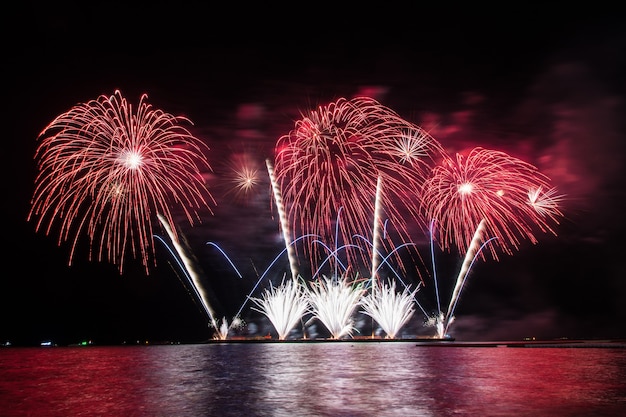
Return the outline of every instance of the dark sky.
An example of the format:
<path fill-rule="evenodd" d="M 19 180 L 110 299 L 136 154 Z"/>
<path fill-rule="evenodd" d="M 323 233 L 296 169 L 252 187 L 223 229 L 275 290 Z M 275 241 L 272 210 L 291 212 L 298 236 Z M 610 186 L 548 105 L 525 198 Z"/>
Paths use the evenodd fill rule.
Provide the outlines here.
<path fill-rule="evenodd" d="M 464 340 L 507 340 L 527 337 L 624 338 L 626 286 L 623 267 L 625 220 L 624 123 L 626 27 L 617 10 L 512 7 L 506 10 L 436 6 L 343 11 L 318 4 L 292 10 L 239 7 L 212 10 L 168 6 L 116 9 L 100 4 L 71 9 L 57 4 L 46 7 L 25 5 L 4 14 L 3 30 L 5 181 L 3 212 L 5 220 L 4 272 L 0 281 L 0 342 L 32 344 L 51 339 L 64 344 L 89 338 L 101 344 L 140 340 L 202 341 L 210 336 L 204 316 L 170 265 L 164 251 L 150 276 L 132 262 L 122 276 L 113 265 L 88 261 L 85 247 L 74 265 L 67 266 L 69 247 L 57 246 L 55 237 L 34 232 L 34 225 L 26 221 L 36 173 L 34 159 L 38 134 L 52 119 L 76 105 L 119 90 L 134 104 L 144 92 L 153 106 L 194 121 L 193 133 L 207 142 L 214 171 L 209 183 L 217 203 L 213 215 L 204 212 L 202 226 L 179 225 L 219 302 L 220 315 L 233 316 L 255 284 L 259 275 L 282 249 L 277 219 L 271 207 L 268 183 L 260 184 L 255 195 L 242 200 L 231 191 L 229 164 L 245 156 L 263 168 L 278 137 L 288 132 L 301 114 L 342 97 L 368 95 L 425 128 L 451 152 L 477 146 L 501 150 L 530 162 L 549 176 L 565 198 L 558 236 L 540 236 L 538 245 L 525 245 L 516 255 L 478 265 L 460 301 L 451 335 Z M 458 259 L 441 255 L 437 269 L 444 290 L 456 277 Z M 207 241 L 219 243 L 245 275 L 240 280 Z M 409 326 L 416 334 L 432 334 L 417 311 Z M 422 294 L 425 304 L 433 303 L 429 287 Z"/>

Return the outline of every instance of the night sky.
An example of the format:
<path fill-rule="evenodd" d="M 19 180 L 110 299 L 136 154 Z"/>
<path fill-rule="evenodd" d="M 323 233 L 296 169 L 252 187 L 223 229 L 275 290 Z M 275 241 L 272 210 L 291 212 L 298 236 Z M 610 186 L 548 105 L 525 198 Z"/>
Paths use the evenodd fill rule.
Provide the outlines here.
<path fill-rule="evenodd" d="M 369 96 L 426 129 L 452 153 L 476 146 L 504 151 L 539 167 L 565 197 L 557 236 L 538 235 L 539 244 L 525 243 L 518 253 L 476 266 L 459 303 L 450 333 L 459 340 L 518 340 L 524 338 L 623 338 L 626 319 L 625 235 L 625 115 L 626 25 L 617 10 L 512 7 L 504 11 L 431 6 L 403 9 L 339 11 L 334 6 L 308 5 L 302 11 L 238 7 L 213 11 L 181 7 L 107 9 L 107 5 L 88 5 L 78 10 L 56 5 L 5 12 L 3 26 L 4 120 L 4 271 L 0 280 L 0 342 L 29 345 L 50 339 L 62 345 L 88 340 L 103 344 L 142 341 L 202 342 L 211 336 L 202 312 L 172 266 L 170 256 L 159 246 L 156 267 L 147 276 L 139 262 L 130 261 L 122 276 L 115 265 L 87 260 L 88 240 L 82 240 L 73 265 L 68 267 L 69 246 L 57 244 L 57 237 L 35 232 L 35 224 L 27 221 L 36 173 L 34 157 L 39 133 L 53 119 L 73 106 L 119 90 L 135 105 L 145 92 L 151 105 L 172 114 L 187 116 L 194 124 L 191 131 L 210 146 L 209 161 L 213 169 L 208 185 L 217 204 L 212 213 L 202 212 L 202 225 L 176 224 L 187 238 L 206 282 L 216 295 L 220 316 L 233 317 L 261 274 L 283 247 L 267 178 L 245 197 L 233 191 L 232 166 L 243 159 L 256 163 L 262 172 L 278 138 L 290 131 L 301 114 L 342 97 Z M 444 289 L 455 281 L 461 256 L 438 254 L 437 273 Z M 433 335 L 418 310 L 408 326 L 412 334 Z M 209 241 L 219 244 L 245 276 L 241 280 Z M 243 316 L 263 334 L 267 329 L 246 304 Z M 422 289 L 425 302 L 432 304 L 432 286 Z M 268 285 L 264 280 L 254 295 Z"/>

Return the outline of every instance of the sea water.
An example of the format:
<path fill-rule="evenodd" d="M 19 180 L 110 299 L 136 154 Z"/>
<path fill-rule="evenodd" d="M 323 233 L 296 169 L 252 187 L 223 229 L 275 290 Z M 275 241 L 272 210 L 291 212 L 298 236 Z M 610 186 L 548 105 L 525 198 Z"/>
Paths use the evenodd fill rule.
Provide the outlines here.
<path fill-rule="evenodd" d="M 29 416 L 285 416 L 403 416 L 626 416 L 626 349 L 559 347 L 518 348 L 496 345 L 468 347 L 451 344 L 422 345 L 412 342 L 376 343 L 329 342 L 324 343 L 215 343 L 185 345 L 55 347 L 13 347 L 0 349 L 0 415 L 6 417 Z"/>

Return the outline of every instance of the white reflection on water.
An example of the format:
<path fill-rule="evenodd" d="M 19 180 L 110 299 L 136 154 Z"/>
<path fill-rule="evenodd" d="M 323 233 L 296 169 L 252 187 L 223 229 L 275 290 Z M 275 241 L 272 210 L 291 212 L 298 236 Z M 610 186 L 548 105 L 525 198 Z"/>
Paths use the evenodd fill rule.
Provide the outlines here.
<path fill-rule="evenodd" d="M 555 416 L 626 415 L 626 349 L 590 348 L 541 348 L 418 346 L 411 342 L 331 342 L 327 343 L 293 343 L 221 344 L 118 347 L 36 348 L 0 348 L 0 414 L 7 417 L 22 416 L 290 416 Z"/>
<path fill-rule="evenodd" d="M 266 405 L 276 404 L 284 406 L 275 409 L 274 416 L 309 415 L 341 416 L 364 415 L 429 415 L 429 399 L 414 395 L 419 391 L 412 383 L 424 375 L 424 367 L 417 354 L 417 349 L 411 344 L 386 344 L 342 343 L 340 344 L 315 344 L 308 346 L 265 346 L 262 353 L 268 356 L 265 367 L 267 374 L 267 383 L 263 401 Z M 273 360 L 268 357 L 278 358 Z"/>

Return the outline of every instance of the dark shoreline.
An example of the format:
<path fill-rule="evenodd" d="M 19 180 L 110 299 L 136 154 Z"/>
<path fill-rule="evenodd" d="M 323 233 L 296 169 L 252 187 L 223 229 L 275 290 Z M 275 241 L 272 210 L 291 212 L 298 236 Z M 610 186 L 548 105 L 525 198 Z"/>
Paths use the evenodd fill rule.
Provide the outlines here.
<path fill-rule="evenodd" d="M 495 341 L 458 341 L 453 338 L 441 338 L 423 337 L 386 339 L 378 337 L 365 337 L 334 339 L 324 338 L 302 339 L 304 338 L 282 340 L 266 337 L 254 337 L 244 338 L 236 337 L 223 340 L 219 339 L 212 339 L 201 341 L 191 342 L 155 341 L 145 341 L 133 343 L 105 343 L 57 344 L 52 342 L 38 345 L 27 345 L 7 343 L 0 344 L 0 348 L 25 348 L 40 347 L 44 348 L 65 347 L 78 347 L 85 348 L 90 347 L 139 346 L 184 345 L 212 344 L 219 345 L 255 344 L 377 344 L 383 343 L 410 344 L 419 347 L 463 347 L 486 348 L 499 348 L 503 347 L 514 348 L 609 348 L 626 349 L 626 339 L 567 339 L 533 340 Z"/>
<path fill-rule="evenodd" d="M 327 343 L 346 343 L 350 344 L 373 343 L 413 343 L 417 346 L 448 347 L 500 347 L 523 348 L 626 348 L 626 339 L 588 340 L 571 340 L 567 339 L 549 340 L 496 341 L 489 341 L 485 342 L 479 341 L 457 341 L 454 339 L 422 338 L 404 338 L 394 339 L 372 338 L 323 339 L 292 339 L 284 340 L 265 338 L 233 338 L 235 339 L 217 340 L 210 340 L 203 343 L 210 344 L 233 344 L 266 343 L 304 344 Z"/>

